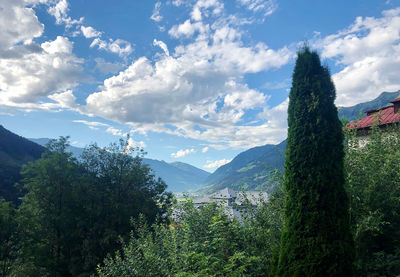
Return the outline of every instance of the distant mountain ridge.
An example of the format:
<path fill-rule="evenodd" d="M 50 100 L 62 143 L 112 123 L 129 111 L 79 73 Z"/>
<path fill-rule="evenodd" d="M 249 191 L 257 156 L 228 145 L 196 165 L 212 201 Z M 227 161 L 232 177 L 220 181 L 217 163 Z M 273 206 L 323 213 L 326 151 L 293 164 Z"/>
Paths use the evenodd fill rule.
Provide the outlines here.
<path fill-rule="evenodd" d="M 199 186 L 204 184 L 206 179 L 210 174 L 210 173 L 200 169 L 188 164 L 180 162 L 166 163 L 167 162 L 147 158 L 143 158 L 143 163 L 147 165 L 152 169 L 154 174 L 157 178 L 159 177 L 165 181 L 168 186 L 167 190 L 174 192 L 187 192 L 195 189 Z M 69 146 L 66 150 L 72 152 L 75 157 L 79 157 L 82 153 L 84 149 L 79 147 Z M 45 146 L 50 139 L 46 138 L 41 138 L 37 139 L 29 139 L 41 145 Z"/>
<path fill-rule="evenodd" d="M 286 140 L 277 145 L 273 145 L 269 144 L 252 148 L 241 153 L 234 158 L 231 162 L 220 167 L 206 179 L 206 186 L 201 190 L 204 192 L 211 193 L 226 187 L 231 188 L 238 191 L 245 190 L 245 191 L 254 190 L 268 191 L 271 187 L 270 181 L 271 173 L 274 169 L 278 169 L 279 171 L 283 171 L 284 158 L 284 154 L 286 147 Z"/>
<path fill-rule="evenodd" d="M 161 178 L 166 182 L 168 186 L 167 190 L 174 192 L 188 192 L 196 189 L 200 186 L 205 184 L 205 180 L 210 174 L 210 173 L 185 163 L 178 162 L 168 163 L 161 161 L 152 159 L 144 158 L 143 163 L 148 165 L 153 171 L 156 176 Z"/>
<path fill-rule="evenodd" d="M 364 112 L 368 110 L 375 109 L 381 107 L 390 105 L 390 101 L 391 101 L 397 98 L 400 94 L 400 89 L 399 91 L 393 92 L 383 92 L 376 98 L 370 101 L 361 103 L 350 107 L 340 107 L 338 108 L 339 116 L 340 120 L 343 117 L 351 121 L 356 120 L 359 116 L 360 115 L 365 116 Z"/>
<path fill-rule="evenodd" d="M 22 165 L 40 158 L 42 153 L 45 151 L 45 148 L 27 139 L 13 133 L 0 125 L 0 198 L 3 198 L 8 201 L 16 201 L 19 196 L 21 196 L 18 190 L 14 186 L 15 182 L 19 182 L 21 178 L 20 172 Z"/>
<path fill-rule="evenodd" d="M 286 139 L 277 145 L 273 145 L 269 144 L 252 148 L 240 153 L 229 163 L 219 168 L 206 179 L 206 186 L 201 189 L 202 192 L 211 193 L 226 187 L 238 190 L 267 190 L 271 189 L 271 183 L 269 179 L 270 175 L 271 169 L 276 169 L 283 172 L 285 156 L 284 155 L 286 148 Z M 365 117 L 364 111 L 373 109 L 391 104 L 389 103 L 400 95 L 400 90 L 395 92 L 382 92 L 376 99 L 349 107 L 342 107 L 338 108 L 339 119 L 343 117 L 351 121 L 357 119 L 361 113 Z"/>

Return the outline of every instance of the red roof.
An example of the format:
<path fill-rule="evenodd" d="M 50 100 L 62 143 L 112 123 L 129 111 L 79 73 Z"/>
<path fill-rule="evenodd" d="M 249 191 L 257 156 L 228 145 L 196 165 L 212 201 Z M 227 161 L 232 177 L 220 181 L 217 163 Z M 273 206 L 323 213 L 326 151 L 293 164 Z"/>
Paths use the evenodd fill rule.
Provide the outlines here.
<path fill-rule="evenodd" d="M 395 100 L 391 101 L 391 103 L 400 102 L 400 97 L 396 98 Z"/>
<path fill-rule="evenodd" d="M 371 127 L 374 123 L 379 122 L 379 125 L 383 125 L 388 124 L 395 123 L 399 122 L 399 114 L 394 112 L 394 106 L 388 106 L 386 107 L 385 107 L 373 110 L 366 111 L 367 115 L 367 116 L 363 118 L 358 121 L 349 123 L 348 128 L 355 128 L 359 129 L 363 128 L 367 128 Z M 392 103 L 400 101 L 400 97 L 392 101 Z"/>

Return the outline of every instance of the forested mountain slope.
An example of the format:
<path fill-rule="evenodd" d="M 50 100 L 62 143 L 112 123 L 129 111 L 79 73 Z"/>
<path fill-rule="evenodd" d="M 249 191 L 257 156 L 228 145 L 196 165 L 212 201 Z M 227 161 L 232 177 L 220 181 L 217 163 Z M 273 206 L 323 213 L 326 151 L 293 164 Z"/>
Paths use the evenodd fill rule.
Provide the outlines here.
<path fill-rule="evenodd" d="M 38 159 L 45 150 L 45 148 L 29 140 L 15 134 L 0 125 L 0 198 L 2 197 L 8 200 L 15 201 L 19 195 L 18 190 L 14 187 L 14 183 L 19 181 L 21 177 L 20 174 L 21 166 L 26 163 Z"/>

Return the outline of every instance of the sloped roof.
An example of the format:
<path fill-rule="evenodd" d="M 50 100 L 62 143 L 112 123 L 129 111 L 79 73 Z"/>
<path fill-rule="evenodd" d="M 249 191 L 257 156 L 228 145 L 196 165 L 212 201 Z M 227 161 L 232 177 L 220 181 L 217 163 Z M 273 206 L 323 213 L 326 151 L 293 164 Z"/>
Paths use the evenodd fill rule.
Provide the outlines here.
<path fill-rule="evenodd" d="M 229 188 L 225 188 L 221 190 L 216 192 L 210 196 L 210 198 L 221 199 L 227 199 L 236 198 L 237 196 L 235 191 Z"/>
<path fill-rule="evenodd" d="M 367 128 L 371 127 L 375 122 L 376 125 L 377 121 L 379 125 L 383 125 L 395 123 L 398 123 L 400 118 L 398 113 L 394 113 L 394 106 L 392 105 L 393 106 L 389 106 L 376 109 L 367 111 L 364 113 L 367 113 L 367 116 L 355 122 L 353 122 L 349 123 L 348 128 L 357 128 L 355 129 Z M 400 101 L 400 97 L 392 101 L 392 103 Z"/>

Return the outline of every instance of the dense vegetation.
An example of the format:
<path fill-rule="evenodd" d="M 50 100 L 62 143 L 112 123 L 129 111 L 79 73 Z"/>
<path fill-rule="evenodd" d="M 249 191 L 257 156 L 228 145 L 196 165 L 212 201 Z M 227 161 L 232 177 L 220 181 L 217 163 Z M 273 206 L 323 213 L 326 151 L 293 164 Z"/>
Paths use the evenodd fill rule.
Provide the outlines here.
<path fill-rule="evenodd" d="M 259 207 L 251 211 L 243 222 L 230 218 L 224 213 L 224 209 L 214 204 L 197 208 L 190 202 L 184 204 L 179 208 L 184 211 L 174 224 L 168 226 L 156 224 L 150 228 L 142 222 L 138 223 L 137 233 L 133 233 L 129 241 L 124 247 L 122 252 L 118 252 L 114 258 L 109 257 L 98 271 L 100 276 L 146 276 L 150 277 L 165 276 L 265 276 L 269 269 L 270 261 L 279 244 L 282 221 L 283 198 L 281 190 L 277 190 L 271 197 L 269 202 L 261 203 Z"/>
<path fill-rule="evenodd" d="M 118 153 L 123 152 L 117 144 L 111 152 L 95 147 L 87 150 L 94 159 L 88 159 L 79 162 L 63 152 L 63 142 L 53 142 L 50 150 L 36 163 L 30 164 L 24 171 L 24 185 L 30 187 L 22 205 L 18 209 L 11 203 L 0 199 L 0 276 L 86 276 L 94 273 L 97 264 L 99 276 L 266 276 L 276 261 L 283 224 L 283 209 L 284 191 L 277 189 L 268 201 L 251 210 L 249 216 L 241 223 L 226 216 L 220 207 L 213 205 L 196 210 L 190 202 L 183 204 L 184 213 L 177 221 L 174 217 L 169 221 L 162 217 L 154 221 L 158 214 L 163 214 L 165 206 L 155 205 L 168 202 L 162 199 L 168 195 L 152 190 L 158 186 L 161 192 L 163 185 L 150 177 L 149 172 L 139 164 L 140 157 L 126 157 L 134 173 L 118 176 L 147 176 L 151 188 L 143 190 L 152 192 L 156 202 L 148 201 L 148 207 L 134 200 L 134 206 L 128 207 L 121 197 L 117 203 L 118 194 L 111 184 L 119 184 L 115 178 L 118 166 L 124 159 Z M 361 148 L 353 132 L 346 133 L 345 169 L 346 187 L 350 201 L 350 226 L 355 242 L 355 275 L 372 277 L 379 276 L 398 276 L 400 272 L 400 169 L 400 130 L 396 129 L 390 137 L 376 128 L 372 132 L 370 142 Z M 47 182 L 50 176 L 61 176 L 67 180 L 62 182 L 71 192 L 58 190 L 57 182 Z M 134 213 L 117 214 L 124 206 L 133 209 Z M 56 209 L 56 199 L 55 195 L 62 196 L 60 210 Z M 40 174 L 30 174 L 41 168 Z M 135 218 L 133 225 L 129 222 L 131 217 Z M 143 219 L 139 219 L 138 213 L 144 214 Z M 101 158 L 108 162 L 99 164 Z M 281 177 L 274 181 L 282 183 Z M 80 176 L 72 177 L 78 171 Z"/>
<path fill-rule="evenodd" d="M 343 159 L 344 155 L 342 127 L 338 117 L 337 109 L 334 104 L 335 96 L 335 89 L 328 69 L 322 66 L 318 54 L 305 47 L 299 51 L 293 76 L 292 86 L 289 97 L 288 118 L 288 134 L 285 167 L 285 176 L 284 189 L 286 193 L 285 208 L 285 222 L 283 231 L 278 265 L 276 271 L 276 276 L 352 276 L 353 245 L 349 227 L 348 201 L 344 186 Z"/>
<path fill-rule="evenodd" d="M 355 242 L 356 257 L 355 262 L 356 276 L 399 276 L 400 272 L 400 127 L 391 127 L 385 131 L 381 131 L 375 126 L 370 133 L 370 140 L 366 145 L 360 144 L 353 131 L 348 131 L 347 138 L 348 147 L 346 148 L 345 167 L 346 181 L 350 202 L 351 227 Z"/>
<path fill-rule="evenodd" d="M 170 201 L 170 195 L 164 192 L 166 186 L 163 181 L 154 179 L 148 168 L 142 165 L 140 156 L 129 155 L 130 150 L 124 140 L 107 148 L 101 148 L 93 144 L 85 150 L 79 161 L 66 151 L 67 142 L 64 137 L 59 140 L 50 142 L 47 150 L 41 158 L 24 166 L 22 173 L 24 178 L 20 185 L 26 192 L 21 204 L 16 210 L 8 203 L 3 201 L 0 208 L 1 238 L 0 261 L 3 276 L 9 274 L 19 276 L 89 276 L 108 253 L 112 253 L 120 248 L 120 239 L 128 239 L 131 228 L 130 219 L 143 215 L 148 222 L 153 222 L 165 213 Z"/>

